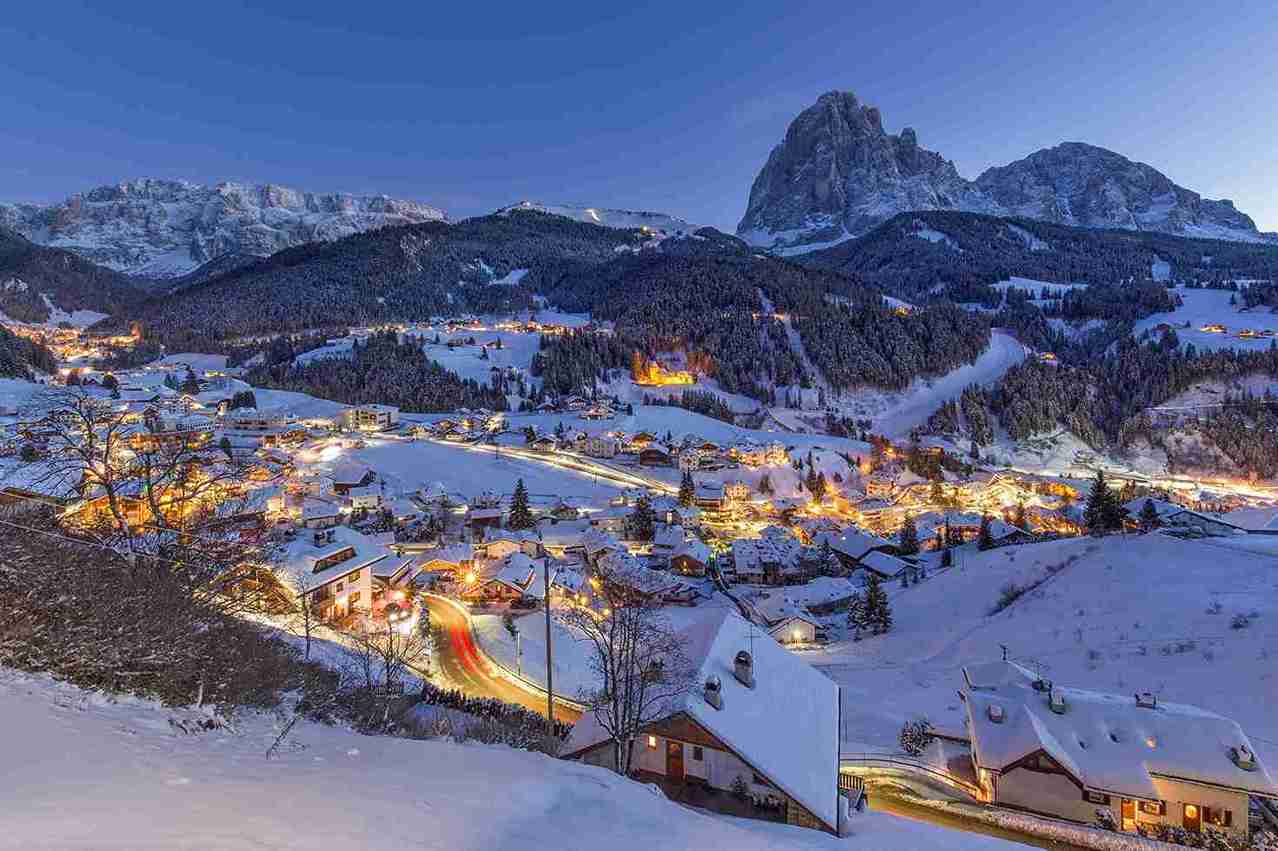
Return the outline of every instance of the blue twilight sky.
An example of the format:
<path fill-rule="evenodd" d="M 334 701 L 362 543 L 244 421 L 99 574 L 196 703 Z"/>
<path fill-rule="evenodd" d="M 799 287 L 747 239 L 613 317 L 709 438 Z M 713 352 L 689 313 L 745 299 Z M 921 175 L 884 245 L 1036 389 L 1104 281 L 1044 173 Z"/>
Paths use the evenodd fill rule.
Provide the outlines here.
<path fill-rule="evenodd" d="M 141 176 L 278 182 L 304 189 L 384 193 L 432 202 L 460 218 L 525 198 L 665 211 L 732 230 L 743 212 L 751 181 L 793 116 L 825 90 L 847 89 L 881 108 L 889 132 L 914 125 L 922 145 L 950 157 L 965 177 L 1067 139 L 1095 143 L 1151 164 L 1206 197 L 1229 197 L 1267 230 L 1278 230 L 1278 20 L 1273 1 L 1177 4 L 1162 2 L 881 2 L 877 0 L 692 2 L 342 2 L 266 0 L 70 2 L 7 3 L 0 18 L 0 200 L 54 200 L 95 185 Z"/>

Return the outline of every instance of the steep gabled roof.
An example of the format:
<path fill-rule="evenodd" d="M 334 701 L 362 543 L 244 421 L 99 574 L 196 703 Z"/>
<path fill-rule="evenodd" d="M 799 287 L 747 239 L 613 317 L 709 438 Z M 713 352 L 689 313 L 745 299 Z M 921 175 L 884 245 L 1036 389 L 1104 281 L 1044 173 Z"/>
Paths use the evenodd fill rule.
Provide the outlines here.
<path fill-rule="evenodd" d="M 837 777 L 839 758 L 839 688 L 835 683 L 728 608 L 721 608 L 690 624 L 681 634 L 685 651 L 697 672 L 694 690 L 671 703 L 666 717 L 684 713 L 731 749 L 761 775 L 832 829 L 837 826 Z M 608 740 L 608 735 L 588 709 L 565 742 L 564 752 L 571 757 Z M 736 654 L 742 650 L 752 654 L 755 685 L 750 689 L 735 678 L 733 671 Z M 721 682 L 722 709 L 716 709 L 705 701 L 702 685 L 712 676 Z"/>
<path fill-rule="evenodd" d="M 1237 789 L 1264 796 L 1278 797 L 1278 783 L 1258 758 L 1253 770 L 1242 769 L 1231 759 L 1230 748 L 1255 749 L 1235 721 L 1193 706 L 1158 701 L 1154 706 L 1139 705 L 1134 697 L 1052 686 L 1065 703 L 1064 713 L 1052 712 L 1047 691 L 1034 685 L 1040 678 L 1013 662 L 1002 661 L 964 669 L 966 702 L 973 752 L 980 767 L 1000 770 L 1041 749 L 1087 787 L 1144 799 L 1160 798 L 1152 777 L 1161 776 Z M 999 711 L 990 712 L 993 705 L 1002 711 L 1002 721 L 995 721 Z"/>

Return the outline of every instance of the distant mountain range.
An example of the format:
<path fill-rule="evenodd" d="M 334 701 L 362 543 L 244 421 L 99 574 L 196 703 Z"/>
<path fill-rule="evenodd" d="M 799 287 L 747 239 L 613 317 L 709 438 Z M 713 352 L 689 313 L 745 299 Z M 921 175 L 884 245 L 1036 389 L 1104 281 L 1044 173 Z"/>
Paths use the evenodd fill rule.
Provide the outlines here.
<path fill-rule="evenodd" d="M 635 211 L 573 205 L 546 204 L 526 200 L 497 211 L 498 216 L 516 210 L 533 211 L 562 216 L 582 222 L 611 228 L 632 229 L 645 229 L 665 235 L 688 235 L 704 228 L 679 217 L 663 213 L 644 211 Z"/>
<path fill-rule="evenodd" d="M 215 260 L 222 269 L 307 242 L 326 241 L 385 226 L 448 220 L 445 212 L 423 203 L 386 197 L 304 192 L 273 184 L 254 185 L 226 182 L 208 186 L 188 182 L 142 178 L 77 194 L 57 204 L 0 203 L 0 225 L 44 246 L 66 249 L 102 267 L 145 278 L 166 279 L 181 277 Z"/>
<path fill-rule="evenodd" d="M 988 169 L 972 182 L 960 176 L 951 160 L 919 146 L 916 130 L 908 127 L 895 135 L 885 132 L 878 108 L 861 104 L 851 92 L 828 92 L 793 120 L 782 142 L 775 147 L 752 185 L 746 212 L 736 232 L 751 244 L 787 253 L 823 247 L 863 234 L 901 212 L 947 210 L 1026 218 L 1079 227 L 1152 231 L 1182 236 L 1250 242 L 1278 242 L 1278 234 L 1261 234 L 1251 218 L 1235 209 L 1231 200 L 1209 200 L 1179 185 L 1155 169 L 1099 147 L 1071 141 L 1036 152 L 1009 165 Z"/>

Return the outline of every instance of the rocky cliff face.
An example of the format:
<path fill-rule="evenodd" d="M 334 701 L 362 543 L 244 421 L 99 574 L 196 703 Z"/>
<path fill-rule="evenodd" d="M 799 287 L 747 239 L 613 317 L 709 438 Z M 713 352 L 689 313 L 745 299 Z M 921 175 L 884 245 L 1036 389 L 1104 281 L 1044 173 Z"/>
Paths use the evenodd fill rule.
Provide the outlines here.
<path fill-rule="evenodd" d="M 1208 200 L 1176 183 L 1149 165 L 1134 162 L 1112 151 L 1074 141 L 1039 151 L 1009 165 L 988 169 L 974 183 L 1009 215 L 1086 227 L 1157 231 L 1187 236 L 1250 241 L 1261 239 L 1252 218 L 1236 210 L 1230 200 Z"/>
<path fill-rule="evenodd" d="M 965 180 L 945 157 L 919 146 L 915 130 L 906 127 L 898 136 L 885 132 L 878 109 L 861 104 L 851 92 L 829 92 L 795 118 L 755 180 L 738 234 L 753 244 L 780 250 L 804 250 L 864 233 L 897 213 L 927 210 L 953 210 L 1033 218 L 1080 226 L 1156 230 L 1180 235 L 1251 241 L 1264 239 L 1250 218 L 1235 210 L 1231 202 L 1207 200 L 1179 186 L 1150 166 L 1133 162 L 1112 151 L 1072 142 L 1038 152 L 1010 165 L 988 170 L 975 181 Z"/>
<path fill-rule="evenodd" d="M 39 244 L 64 248 L 107 268 L 146 277 L 163 278 L 181 276 L 214 259 L 262 256 L 306 242 L 329 240 L 383 226 L 446 219 L 444 212 L 424 204 L 385 197 L 302 192 L 282 186 L 221 183 L 211 187 L 182 181 L 143 179 L 100 187 L 53 205 L 0 204 L 0 226 L 8 227 Z"/>

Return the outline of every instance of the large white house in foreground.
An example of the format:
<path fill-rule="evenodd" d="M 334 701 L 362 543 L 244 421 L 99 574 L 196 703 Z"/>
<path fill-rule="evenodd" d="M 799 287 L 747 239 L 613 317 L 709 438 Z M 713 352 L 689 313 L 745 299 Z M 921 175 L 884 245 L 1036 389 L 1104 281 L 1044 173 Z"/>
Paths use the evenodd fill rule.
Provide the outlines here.
<path fill-rule="evenodd" d="M 1249 797 L 1278 798 L 1278 785 L 1237 723 L 1200 708 L 1162 702 L 1147 694 L 1121 696 L 1058 686 L 1007 660 L 963 668 L 967 731 L 978 781 L 988 802 L 1091 824 L 1107 812 L 1121 831 L 1136 831 L 1140 825 L 1165 825 L 1199 833 L 1209 825 L 1239 834 L 1248 832 Z"/>
<path fill-rule="evenodd" d="M 634 744 L 633 772 L 638 779 L 659 784 L 671 799 L 740 816 L 763 818 L 838 833 L 839 686 L 732 611 L 722 608 L 690 625 L 681 635 L 686 653 L 697 671 L 694 690 L 676 701 L 666 714 L 643 729 Z M 614 768 L 612 741 L 589 709 L 573 729 L 563 748 L 566 758 Z"/>

